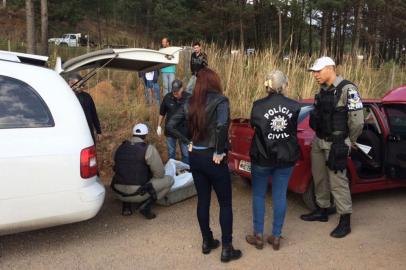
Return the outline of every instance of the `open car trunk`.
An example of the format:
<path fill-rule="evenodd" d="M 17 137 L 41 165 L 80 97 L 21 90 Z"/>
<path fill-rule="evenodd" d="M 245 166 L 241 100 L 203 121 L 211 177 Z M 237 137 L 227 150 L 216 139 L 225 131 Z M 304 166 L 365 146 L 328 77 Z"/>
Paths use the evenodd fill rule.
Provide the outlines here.
<path fill-rule="evenodd" d="M 179 47 L 171 47 L 158 50 L 160 51 L 139 48 L 117 49 L 107 49 L 91 52 L 71 59 L 62 64 L 56 64 L 59 65 L 55 68 L 59 73 L 64 74 L 75 72 L 86 69 L 109 68 L 133 71 L 145 71 L 145 72 L 157 69 L 171 65 L 176 65 L 179 61 L 179 51 L 183 49 Z"/>

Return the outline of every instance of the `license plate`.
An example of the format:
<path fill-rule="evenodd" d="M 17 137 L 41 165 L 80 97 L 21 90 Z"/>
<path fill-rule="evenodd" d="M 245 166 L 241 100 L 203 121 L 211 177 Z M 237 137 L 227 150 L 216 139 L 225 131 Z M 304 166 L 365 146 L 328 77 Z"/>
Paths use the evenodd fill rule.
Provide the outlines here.
<path fill-rule="evenodd" d="M 239 170 L 247 172 L 249 172 L 250 174 L 251 170 L 251 163 L 243 160 L 240 160 L 239 165 Z"/>

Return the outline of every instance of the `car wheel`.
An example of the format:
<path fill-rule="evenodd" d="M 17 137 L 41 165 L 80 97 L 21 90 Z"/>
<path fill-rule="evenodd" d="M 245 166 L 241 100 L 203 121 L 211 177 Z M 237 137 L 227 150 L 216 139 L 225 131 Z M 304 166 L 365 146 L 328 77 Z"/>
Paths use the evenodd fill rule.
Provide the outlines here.
<path fill-rule="evenodd" d="M 314 183 L 312 178 L 306 191 L 302 194 L 302 198 L 305 205 L 309 210 L 313 211 L 317 208 L 315 196 Z M 327 211 L 329 216 L 336 213 L 336 207 L 334 201 L 333 195 L 331 194 L 330 193 L 331 203 L 331 207 L 329 207 Z"/>
<path fill-rule="evenodd" d="M 305 192 L 302 194 L 302 198 L 305 205 L 308 209 L 312 211 L 316 209 L 315 193 L 314 188 L 314 184 L 312 178 Z"/>

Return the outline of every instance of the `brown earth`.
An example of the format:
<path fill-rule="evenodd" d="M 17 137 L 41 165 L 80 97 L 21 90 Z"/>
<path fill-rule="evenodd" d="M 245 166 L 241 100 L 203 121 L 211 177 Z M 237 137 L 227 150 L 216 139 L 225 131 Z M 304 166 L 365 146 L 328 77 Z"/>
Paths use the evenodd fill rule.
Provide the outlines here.
<path fill-rule="evenodd" d="M 299 196 L 295 194 L 288 194 L 288 210 L 284 230 L 284 239 L 280 251 L 274 251 L 267 245 L 261 252 L 248 245 L 244 240 L 245 234 L 251 232 L 251 209 L 250 186 L 239 178 L 234 178 L 233 187 L 234 229 L 234 244 L 243 251 L 243 257 L 238 261 L 222 264 L 219 259 L 221 250 L 215 250 L 209 255 L 200 254 L 201 240 L 195 215 L 196 197 L 169 207 L 155 207 L 158 216 L 155 220 L 147 221 L 138 214 L 124 218 L 120 214 L 120 204 L 114 200 L 109 192 L 102 210 L 95 218 L 84 222 L 36 231 L 0 237 L 0 269 L 181 269 L 371 269 L 406 269 L 406 211 L 406 189 L 390 190 L 358 195 L 353 197 L 354 207 L 352 233 L 344 239 L 334 239 L 329 236 L 330 231 L 336 226 L 338 215 L 332 216 L 328 223 L 305 223 L 297 217 L 306 211 Z M 218 204 L 213 200 L 211 216 L 212 228 L 216 237 L 220 234 L 218 219 Z M 270 222 L 266 223 L 268 234 L 270 229 Z M 270 197 L 267 210 L 271 209 Z"/>

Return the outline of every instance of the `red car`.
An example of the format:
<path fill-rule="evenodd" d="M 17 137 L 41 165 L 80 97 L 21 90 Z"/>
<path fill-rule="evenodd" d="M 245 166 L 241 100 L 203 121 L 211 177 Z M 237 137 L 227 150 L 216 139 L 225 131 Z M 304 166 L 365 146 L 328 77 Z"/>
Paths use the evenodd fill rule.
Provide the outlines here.
<path fill-rule="evenodd" d="M 352 194 L 392 188 L 406 187 L 406 85 L 390 91 L 381 99 L 363 99 L 365 124 L 363 131 L 357 141 L 361 145 L 357 150 L 353 149 L 348 160 L 347 173 L 350 180 L 350 186 Z M 302 106 L 298 121 L 298 136 L 301 152 L 301 157 L 296 164 L 289 182 L 289 190 L 301 194 L 307 207 L 311 209 L 315 209 L 315 200 L 311 169 L 311 143 L 315 133 L 309 126 L 309 114 L 313 107 L 313 99 L 301 100 Z M 231 171 L 247 179 L 251 178 L 251 167 L 249 151 L 254 131 L 251 127 L 248 119 L 233 119 L 229 131 L 229 137 L 231 145 L 228 164 Z"/>

